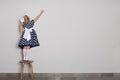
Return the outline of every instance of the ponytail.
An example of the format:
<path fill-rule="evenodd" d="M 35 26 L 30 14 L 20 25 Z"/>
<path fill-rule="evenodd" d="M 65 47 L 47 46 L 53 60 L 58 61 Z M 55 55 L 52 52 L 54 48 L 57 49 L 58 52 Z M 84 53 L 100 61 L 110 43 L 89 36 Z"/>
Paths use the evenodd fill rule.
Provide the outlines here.
<path fill-rule="evenodd" d="M 20 20 L 20 32 L 21 34 L 24 30 L 23 26 L 24 22 L 24 18 L 22 17 Z"/>
<path fill-rule="evenodd" d="M 24 30 L 23 26 L 23 22 L 20 22 L 20 32 L 21 34 Z"/>

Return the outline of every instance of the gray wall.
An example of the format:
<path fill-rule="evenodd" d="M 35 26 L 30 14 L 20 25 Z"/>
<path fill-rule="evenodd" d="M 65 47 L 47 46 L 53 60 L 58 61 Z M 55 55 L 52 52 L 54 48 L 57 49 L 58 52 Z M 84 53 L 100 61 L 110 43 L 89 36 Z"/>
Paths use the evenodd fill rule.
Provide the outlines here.
<path fill-rule="evenodd" d="M 45 12 L 34 26 L 38 36 L 39 41 L 41 46 L 34 48 L 31 49 L 29 57 L 35 61 L 33 65 L 34 67 L 34 72 L 39 73 L 72 73 L 72 72 L 76 73 L 81 72 L 79 73 L 100 72 L 120 72 L 120 0 L 0 0 L 0 37 L 1 35 L 0 42 L 0 73 L 18 73 L 20 70 L 20 66 L 19 62 L 21 59 L 21 49 L 17 47 L 18 42 L 20 37 L 18 24 L 19 25 L 18 21 L 22 16 L 26 14 L 30 16 L 31 19 L 35 17 L 39 12 L 41 9 L 45 9 Z M 27 65 L 24 67 L 26 67 L 25 72 L 29 72 L 28 69 Z"/>

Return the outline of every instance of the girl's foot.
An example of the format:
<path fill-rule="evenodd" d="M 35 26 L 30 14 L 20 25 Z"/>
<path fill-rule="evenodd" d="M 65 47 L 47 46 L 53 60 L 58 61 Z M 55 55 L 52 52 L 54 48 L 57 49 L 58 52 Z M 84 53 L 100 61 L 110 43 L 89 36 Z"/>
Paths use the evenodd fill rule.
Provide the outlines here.
<path fill-rule="evenodd" d="M 29 60 L 30 59 L 26 57 L 25 60 Z"/>
<path fill-rule="evenodd" d="M 26 60 L 25 56 L 23 59 L 24 60 Z"/>

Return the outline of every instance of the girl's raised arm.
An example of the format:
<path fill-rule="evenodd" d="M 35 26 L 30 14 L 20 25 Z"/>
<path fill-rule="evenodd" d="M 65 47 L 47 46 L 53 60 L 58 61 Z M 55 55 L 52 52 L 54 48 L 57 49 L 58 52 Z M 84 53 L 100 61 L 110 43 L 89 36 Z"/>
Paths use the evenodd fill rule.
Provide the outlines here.
<path fill-rule="evenodd" d="M 35 22 L 39 19 L 42 14 L 43 14 L 44 10 L 40 10 L 42 11 L 34 18 L 34 22 Z"/>

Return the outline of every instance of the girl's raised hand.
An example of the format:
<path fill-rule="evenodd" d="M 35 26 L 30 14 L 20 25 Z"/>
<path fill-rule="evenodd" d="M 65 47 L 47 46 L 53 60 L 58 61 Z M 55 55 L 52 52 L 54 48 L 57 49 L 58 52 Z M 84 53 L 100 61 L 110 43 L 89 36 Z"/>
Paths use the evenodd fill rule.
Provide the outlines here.
<path fill-rule="evenodd" d="M 43 8 L 41 11 L 41 15 L 44 11 L 44 10 Z"/>
<path fill-rule="evenodd" d="M 44 9 L 42 9 L 40 13 L 40 14 L 44 13 Z"/>

